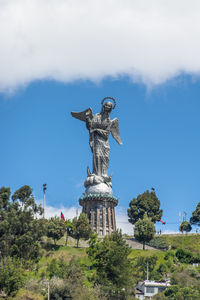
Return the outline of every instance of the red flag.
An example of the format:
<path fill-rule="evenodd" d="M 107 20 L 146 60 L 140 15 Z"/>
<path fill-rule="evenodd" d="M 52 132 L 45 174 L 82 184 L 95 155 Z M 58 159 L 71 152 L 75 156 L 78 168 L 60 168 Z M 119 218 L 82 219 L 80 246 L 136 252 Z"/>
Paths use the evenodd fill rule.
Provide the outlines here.
<path fill-rule="evenodd" d="M 161 220 L 159 221 L 164 225 L 167 223 Z"/>
<path fill-rule="evenodd" d="M 63 213 L 61 211 L 61 218 L 63 221 L 64 222 L 65 222 L 65 218 Z"/>

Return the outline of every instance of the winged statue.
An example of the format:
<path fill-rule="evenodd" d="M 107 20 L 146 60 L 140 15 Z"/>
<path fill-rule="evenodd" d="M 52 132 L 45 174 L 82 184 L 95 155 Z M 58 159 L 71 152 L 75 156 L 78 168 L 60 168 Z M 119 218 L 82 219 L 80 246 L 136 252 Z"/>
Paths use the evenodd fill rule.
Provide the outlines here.
<path fill-rule="evenodd" d="M 109 137 L 110 132 L 115 140 L 120 144 L 122 144 L 119 132 L 119 123 L 117 118 L 111 120 L 110 115 L 111 111 L 115 108 L 116 102 L 114 98 L 110 97 L 105 97 L 102 101 L 102 108 L 100 113 L 93 114 L 91 107 L 81 112 L 71 112 L 73 117 L 85 122 L 87 128 L 89 132 L 89 141 L 91 150 L 93 154 L 93 169 L 92 173 L 101 179 L 103 179 L 103 182 L 107 182 L 111 181 L 111 175 L 109 178 L 108 176 L 109 156 L 110 152 Z M 109 101 L 103 102 L 108 99 L 114 100 L 114 104 Z M 91 174 L 88 168 L 88 176 L 92 175 Z"/>

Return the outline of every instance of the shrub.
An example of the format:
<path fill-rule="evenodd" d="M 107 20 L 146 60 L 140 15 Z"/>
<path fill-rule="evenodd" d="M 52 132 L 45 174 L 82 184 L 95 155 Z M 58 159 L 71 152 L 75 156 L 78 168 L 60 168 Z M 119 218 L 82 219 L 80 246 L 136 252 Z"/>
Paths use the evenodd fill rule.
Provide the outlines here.
<path fill-rule="evenodd" d="M 169 245 L 167 241 L 164 237 L 156 237 L 152 239 L 148 244 L 149 246 L 157 248 L 157 249 L 166 250 L 169 248 Z"/>
<path fill-rule="evenodd" d="M 176 252 L 176 256 L 181 263 L 185 263 L 188 264 L 193 262 L 195 258 L 193 254 L 191 252 L 183 250 L 184 249 L 178 249 Z"/>

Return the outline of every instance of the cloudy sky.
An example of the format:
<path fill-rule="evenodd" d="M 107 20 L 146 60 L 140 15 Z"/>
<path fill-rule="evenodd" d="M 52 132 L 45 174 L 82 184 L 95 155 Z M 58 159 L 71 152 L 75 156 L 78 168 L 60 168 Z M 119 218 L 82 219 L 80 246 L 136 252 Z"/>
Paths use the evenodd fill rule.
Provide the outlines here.
<path fill-rule="evenodd" d="M 2 145 L 0 149 L 0 184 L 11 187 L 13 191 L 24 184 L 30 184 L 37 199 L 41 199 L 42 183 L 47 182 L 47 201 L 49 212 L 53 213 L 52 207 L 56 210 L 65 209 L 73 215 L 78 205 L 78 198 L 84 191 L 83 184 L 86 174 L 86 167 L 91 164 L 91 155 L 88 143 L 88 134 L 83 124 L 70 117 L 70 111 L 77 111 L 92 107 L 95 113 L 101 109 L 99 101 L 106 96 L 114 96 L 117 100 L 117 105 L 112 117 L 119 117 L 121 135 L 124 143 L 121 147 L 111 140 L 111 157 L 110 172 L 113 172 L 113 190 L 119 198 L 118 221 L 129 232 L 133 229 L 127 224 L 126 211 L 130 200 L 151 187 L 155 188 L 164 211 L 163 217 L 167 223 L 163 230 L 178 230 L 178 212 L 186 212 L 188 219 L 199 200 L 198 190 L 200 174 L 200 163 L 199 159 L 200 147 L 199 139 L 200 125 L 199 117 L 200 27 L 200 2 L 196 0 L 101 0 L 0 0 L 0 130 Z"/>

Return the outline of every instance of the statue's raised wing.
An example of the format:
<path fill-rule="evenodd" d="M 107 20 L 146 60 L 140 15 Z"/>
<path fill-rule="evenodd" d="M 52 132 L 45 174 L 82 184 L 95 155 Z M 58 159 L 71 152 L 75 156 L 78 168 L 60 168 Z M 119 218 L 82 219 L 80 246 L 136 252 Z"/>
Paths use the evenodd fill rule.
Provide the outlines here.
<path fill-rule="evenodd" d="M 119 122 L 117 118 L 116 118 L 112 120 L 111 129 L 110 128 L 111 132 L 111 133 L 114 139 L 120 144 L 122 144 L 121 137 L 120 139 L 119 126 Z"/>
<path fill-rule="evenodd" d="M 88 118 L 91 119 L 93 117 L 93 113 L 91 108 L 89 108 L 81 112 L 71 112 L 71 114 L 73 117 L 85 122 L 86 122 L 87 117 Z"/>

